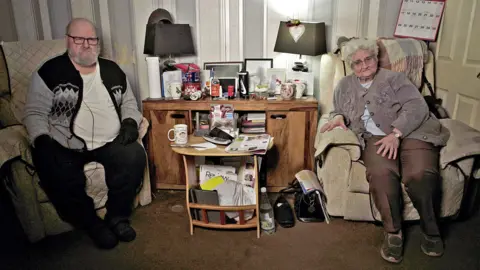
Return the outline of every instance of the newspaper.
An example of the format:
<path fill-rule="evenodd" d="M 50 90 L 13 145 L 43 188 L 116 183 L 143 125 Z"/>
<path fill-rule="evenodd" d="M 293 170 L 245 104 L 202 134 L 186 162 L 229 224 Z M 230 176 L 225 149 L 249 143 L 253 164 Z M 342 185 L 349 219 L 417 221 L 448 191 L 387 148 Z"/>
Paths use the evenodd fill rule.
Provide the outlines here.
<path fill-rule="evenodd" d="M 256 154 L 265 154 L 267 151 L 269 146 L 272 139 L 269 134 L 251 135 L 244 135 L 242 134 L 237 137 L 230 145 L 225 148 L 225 151 L 230 153 L 241 152 L 250 152 Z"/>

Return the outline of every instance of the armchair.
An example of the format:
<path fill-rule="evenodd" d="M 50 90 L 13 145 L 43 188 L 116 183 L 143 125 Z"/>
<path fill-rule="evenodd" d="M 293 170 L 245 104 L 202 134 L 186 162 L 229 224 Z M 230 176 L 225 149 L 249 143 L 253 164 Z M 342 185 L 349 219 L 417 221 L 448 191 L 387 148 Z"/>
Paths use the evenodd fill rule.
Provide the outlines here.
<path fill-rule="evenodd" d="M 65 51 L 65 40 L 52 40 L 25 42 L 3 42 L 0 47 L 0 167 L 5 174 L 0 176 L 0 183 L 4 182 L 13 204 L 17 216 L 29 241 L 36 242 L 49 235 L 53 235 L 74 229 L 71 225 L 61 220 L 39 183 L 38 175 L 34 171 L 27 132 L 21 122 L 26 95 L 32 72 L 46 60 Z M 92 197 L 99 216 L 103 217 L 106 213 L 105 206 L 108 189 L 106 185 L 103 166 L 95 161 L 85 165 L 84 170 L 87 177 L 87 183 L 86 190 L 88 195 Z M 151 191 L 147 159 L 143 182 L 133 206 L 146 205 L 151 202 Z M 148 121 L 144 118 L 139 128 L 140 137 L 139 143 L 148 130 Z"/>
<path fill-rule="evenodd" d="M 369 185 L 366 179 L 365 167 L 360 159 L 361 149 L 360 144 L 355 134 L 350 130 L 335 129 L 329 132 L 321 133 L 317 131 L 315 143 L 315 157 L 317 161 L 317 175 L 319 180 L 323 185 L 327 198 L 327 211 L 330 215 L 342 217 L 348 220 L 381 221 L 381 217 L 369 193 Z M 446 146 L 441 149 L 440 162 L 442 181 L 442 190 L 441 217 L 447 217 L 456 218 L 462 213 L 470 214 L 474 208 L 476 195 L 480 178 L 480 132 L 459 121 L 448 119 L 441 119 L 441 123 L 450 130 L 451 136 Z M 321 61 L 320 87 L 321 95 L 320 100 L 322 111 L 317 130 L 328 121 L 329 113 L 333 108 L 333 92 L 339 80 L 345 76 L 352 73 L 351 69 L 342 62 L 341 52 L 337 54 L 330 53 L 322 56 Z M 403 220 L 418 220 L 419 216 L 402 185 L 404 202 Z M 424 73 L 430 83 L 434 84 L 434 68 L 432 52 L 428 51 L 428 55 L 424 55 L 424 61 L 423 70 L 418 71 Z M 386 57 L 384 49 L 387 42 L 378 39 L 380 49 L 378 58 Z M 418 78 L 422 74 L 412 74 Z M 429 91 L 421 91 L 425 95 Z M 418 86 L 418 82 L 413 82 Z"/>

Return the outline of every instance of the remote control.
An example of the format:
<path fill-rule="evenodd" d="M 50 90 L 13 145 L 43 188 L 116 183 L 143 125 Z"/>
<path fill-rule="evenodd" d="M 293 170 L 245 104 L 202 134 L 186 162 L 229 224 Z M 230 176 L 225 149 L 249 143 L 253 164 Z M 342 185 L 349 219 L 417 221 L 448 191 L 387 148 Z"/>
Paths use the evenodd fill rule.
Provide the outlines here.
<path fill-rule="evenodd" d="M 205 135 L 202 137 L 206 140 L 215 144 L 226 145 L 231 143 L 231 140 L 221 138 L 217 137 L 214 137 L 209 135 Z"/>

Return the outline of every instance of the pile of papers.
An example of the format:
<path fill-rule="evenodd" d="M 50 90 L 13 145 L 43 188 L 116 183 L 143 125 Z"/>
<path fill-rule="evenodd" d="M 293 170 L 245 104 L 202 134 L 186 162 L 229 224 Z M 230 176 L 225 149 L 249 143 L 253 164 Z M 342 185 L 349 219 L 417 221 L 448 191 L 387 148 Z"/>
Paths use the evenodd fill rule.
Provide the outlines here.
<path fill-rule="evenodd" d="M 267 151 L 273 139 L 269 134 L 253 135 L 248 135 L 242 134 L 237 137 L 230 145 L 225 148 L 225 151 L 230 153 L 247 152 L 258 154 L 265 154 Z"/>

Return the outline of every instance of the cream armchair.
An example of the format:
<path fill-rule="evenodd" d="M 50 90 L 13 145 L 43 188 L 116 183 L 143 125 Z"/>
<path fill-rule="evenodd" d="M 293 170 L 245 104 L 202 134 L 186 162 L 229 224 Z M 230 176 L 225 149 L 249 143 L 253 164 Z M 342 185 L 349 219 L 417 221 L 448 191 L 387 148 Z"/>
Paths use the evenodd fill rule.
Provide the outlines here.
<path fill-rule="evenodd" d="M 49 235 L 53 235 L 74 229 L 71 225 L 61 220 L 53 206 L 39 184 L 39 179 L 32 165 L 30 147 L 26 130 L 21 123 L 21 117 L 25 101 L 26 93 L 32 72 L 47 59 L 65 52 L 65 40 L 49 40 L 47 41 L 19 42 L 6 42 L 1 44 L 0 65 L 0 166 L 5 174 L 0 176 L 6 187 L 11 199 L 17 216 L 29 241 L 36 242 Z M 85 165 L 84 169 L 87 176 L 87 183 L 86 190 L 88 195 L 92 197 L 99 216 L 103 217 L 106 212 L 104 207 L 107 199 L 107 190 L 103 166 L 95 161 Z M 143 181 L 133 206 L 146 205 L 151 202 L 151 191 L 147 160 Z M 148 121 L 143 119 L 139 128 L 140 137 L 139 143 L 148 130 Z"/>
<path fill-rule="evenodd" d="M 361 149 L 357 138 L 353 132 L 335 129 L 325 133 L 317 133 L 315 143 L 315 157 L 317 161 L 317 175 L 319 180 L 323 185 L 327 198 L 327 210 L 330 215 L 342 217 L 348 220 L 381 221 L 381 217 L 369 193 L 369 185 L 366 179 L 365 167 L 360 159 Z M 440 161 L 443 193 L 442 198 L 441 217 L 457 217 L 461 211 L 470 213 L 475 205 L 475 195 L 478 191 L 478 184 L 480 180 L 480 133 L 459 121 L 449 119 L 441 120 L 443 125 L 450 129 L 451 135 L 447 145 L 441 151 Z M 319 121 L 317 130 L 328 121 L 328 114 L 333 108 L 333 95 L 334 89 L 340 79 L 352 72 L 350 68 L 344 65 L 340 55 L 330 53 L 322 56 L 321 61 L 320 88 L 320 100 L 322 115 Z M 403 191 L 404 203 L 403 220 L 417 220 L 419 217 L 417 212 L 404 189 Z M 433 54 L 428 52 L 429 56 L 424 68 L 426 76 L 431 83 L 435 82 L 433 75 Z"/>

